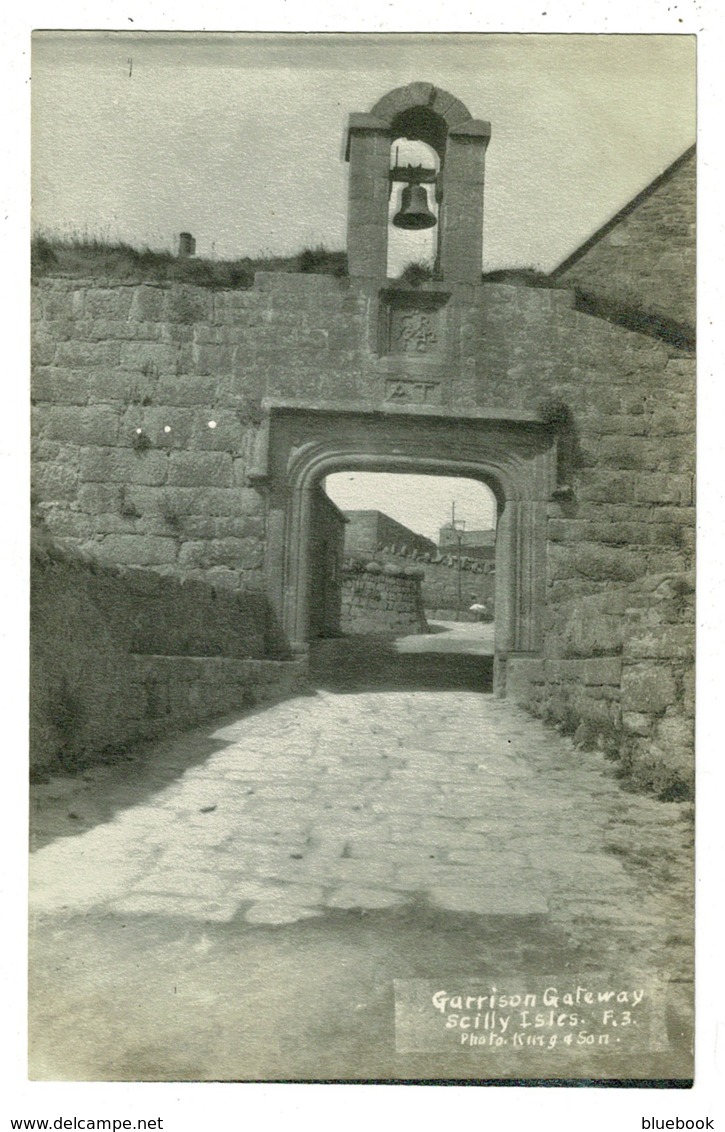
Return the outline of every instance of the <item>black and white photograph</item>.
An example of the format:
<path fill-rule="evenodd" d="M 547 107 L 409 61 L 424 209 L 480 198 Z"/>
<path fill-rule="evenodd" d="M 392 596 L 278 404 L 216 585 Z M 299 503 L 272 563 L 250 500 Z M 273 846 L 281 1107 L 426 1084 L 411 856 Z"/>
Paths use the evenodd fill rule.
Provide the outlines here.
<path fill-rule="evenodd" d="M 694 1083 L 696 79 L 695 34 L 291 33 L 143 30 L 119 21 L 118 30 L 35 30 L 32 39 L 32 411 L 28 1073 L 31 1082 L 208 1082 L 526 1084 L 686 1090 Z"/>

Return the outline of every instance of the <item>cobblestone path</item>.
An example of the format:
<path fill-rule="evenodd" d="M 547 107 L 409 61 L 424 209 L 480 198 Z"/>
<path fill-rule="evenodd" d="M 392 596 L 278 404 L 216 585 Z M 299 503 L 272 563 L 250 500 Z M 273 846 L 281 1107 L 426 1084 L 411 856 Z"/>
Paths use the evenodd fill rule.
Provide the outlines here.
<path fill-rule="evenodd" d="M 625 793 L 601 754 L 584 752 L 510 704 L 472 690 L 326 690 L 325 684 L 348 688 L 338 666 L 340 646 L 330 645 L 317 692 L 154 746 L 123 767 L 96 767 L 79 776 L 55 776 L 35 789 L 35 850 L 31 859 L 31 907 L 37 928 L 34 974 L 36 1075 L 156 1079 L 195 1077 L 393 1076 L 431 1073 L 426 1059 L 401 1064 L 377 1049 L 364 1066 L 340 1040 L 326 1062 L 323 1054 L 289 1055 L 286 1068 L 268 1054 L 270 1032 L 231 1066 L 227 1048 L 214 1059 L 212 1038 L 183 1060 L 159 1021 L 122 1025 L 112 1007 L 98 1008 L 105 982 L 118 1000 L 139 992 L 138 978 L 115 953 L 114 936 L 145 951 L 150 968 L 145 994 L 159 995 L 159 981 L 183 982 L 177 945 L 213 950 L 221 967 L 206 990 L 195 989 L 191 1004 L 218 1002 L 225 964 L 243 940 L 263 970 L 258 948 L 268 939 L 273 956 L 284 940 L 296 940 L 296 963 L 307 970 L 308 986 L 325 979 L 325 931 L 345 937 L 365 923 L 353 946 L 357 984 L 373 977 L 369 956 L 378 954 L 381 973 L 395 950 L 383 940 L 407 931 L 413 958 L 390 972 L 397 977 L 429 972 L 425 958 L 435 939 L 449 931 L 432 969 L 511 968 L 617 971 L 628 965 L 663 973 L 672 986 L 670 1024 L 680 1038 L 687 1029 L 690 935 L 691 876 L 689 806 Z M 105 1024 L 121 1041 L 113 1058 L 80 1046 L 76 1031 L 67 1067 L 59 1066 L 70 1014 L 87 1016 L 95 1034 L 105 1026 L 90 1010 L 111 1012 Z M 378 923 L 381 931 L 366 952 L 361 938 Z M 73 965 L 82 948 L 98 962 Z M 290 949 L 274 961 L 290 972 Z M 154 1033 L 139 1044 L 138 1028 Z M 60 940 L 68 961 L 57 963 Z"/>

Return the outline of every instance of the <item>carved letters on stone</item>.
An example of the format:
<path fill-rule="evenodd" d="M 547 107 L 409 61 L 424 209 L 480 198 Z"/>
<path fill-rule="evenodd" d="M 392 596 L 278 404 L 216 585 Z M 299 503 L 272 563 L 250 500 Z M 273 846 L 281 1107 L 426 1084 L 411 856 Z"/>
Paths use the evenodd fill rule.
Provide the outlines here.
<path fill-rule="evenodd" d="M 437 312 L 414 310 L 395 312 L 392 328 L 392 346 L 394 352 L 420 355 L 434 352 L 438 346 L 438 321 Z"/>
<path fill-rule="evenodd" d="M 403 403 L 434 404 L 441 404 L 441 381 L 425 380 L 389 379 L 386 382 L 385 400 L 389 402 Z"/>

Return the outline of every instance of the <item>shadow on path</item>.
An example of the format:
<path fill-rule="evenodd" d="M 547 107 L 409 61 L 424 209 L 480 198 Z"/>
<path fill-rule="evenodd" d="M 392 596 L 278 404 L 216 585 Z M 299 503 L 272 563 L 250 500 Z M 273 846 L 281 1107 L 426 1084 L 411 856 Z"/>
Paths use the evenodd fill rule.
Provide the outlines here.
<path fill-rule="evenodd" d="M 76 770 L 50 769 L 37 775 L 29 787 L 29 836 L 31 853 L 60 838 L 81 835 L 97 825 L 113 820 L 118 814 L 130 808 L 142 805 L 183 777 L 186 773 L 204 765 L 216 754 L 233 744 L 234 740 L 220 737 L 226 727 L 239 721 L 261 715 L 288 699 L 295 699 L 304 693 L 297 692 L 274 697 L 253 708 L 241 704 L 238 711 L 214 717 L 194 727 L 112 753 Z"/>
<path fill-rule="evenodd" d="M 140 745 L 74 772 L 49 772 L 33 784 L 31 792 L 31 849 L 39 849 L 58 838 L 80 835 L 98 824 L 112 820 L 117 813 L 145 802 L 228 745 L 218 734 L 224 724 L 265 713 L 288 697 L 278 697 L 251 709 L 240 706 L 239 712 L 201 724 L 186 732 Z M 453 640 L 445 629 L 437 637 L 407 638 L 368 635 L 313 642 L 310 652 L 310 691 L 317 689 L 340 693 L 356 693 L 368 691 L 466 691 L 492 693 L 493 656 L 453 650 L 466 648 L 466 643 Z M 421 649 L 426 651 L 399 651 L 403 648 Z"/>
<path fill-rule="evenodd" d="M 491 693 L 493 681 L 493 656 L 450 651 L 449 647 L 438 651 L 430 647 L 424 652 L 399 652 L 396 647 L 396 638 L 392 636 L 365 635 L 313 642 L 310 651 L 310 679 L 313 687 L 339 693 L 404 690 L 415 691 L 447 690 Z"/>

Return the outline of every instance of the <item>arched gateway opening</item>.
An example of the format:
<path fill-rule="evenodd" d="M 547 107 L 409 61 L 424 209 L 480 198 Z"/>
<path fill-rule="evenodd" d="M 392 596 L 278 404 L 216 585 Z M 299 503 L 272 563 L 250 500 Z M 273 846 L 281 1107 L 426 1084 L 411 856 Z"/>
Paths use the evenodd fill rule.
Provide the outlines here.
<path fill-rule="evenodd" d="M 313 588 L 315 584 L 316 506 L 324 477 L 343 470 L 374 471 L 454 476 L 477 480 L 487 485 L 495 495 L 499 517 L 496 550 L 496 616 L 494 688 L 504 695 L 506 660 L 513 654 L 536 655 L 540 648 L 544 589 L 546 504 L 555 485 L 555 447 L 550 430 L 533 414 L 522 411 L 496 414 L 475 411 L 461 416 L 426 407 L 390 407 L 379 411 L 358 407 L 328 407 L 319 410 L 299 403 L 267 402 L 265 427 L 251 481 L 266 487 L 268 499 L 267 559 L 266 566 L 268 597 L 288 648 L 304 652 L 310 639 Z"/>
<path fill-rule="evenodd" d="M 497 504 L 492 491 L 481 481 L 454 476 L 345 470 L 326 477 L 322 486 L 325 494 L 321 548 L 329 554 L 318 554 L 318 560 L 332 562 L 334 578 L 341 577 L 342 584 L 330 589 L 323 581 L 321 599 L 333 598 L 329 603 L 318 600 L 316 621 L 319 637 L 338 637 L 342 634 L 368 635 L 379 630 L 408 636 L 473 633 L 471 644 L 483 651 L 484 639 L 492 650 L 495 609 L 495 547 Z M 478 631 L 462 627 L 480 625 Z"/>

